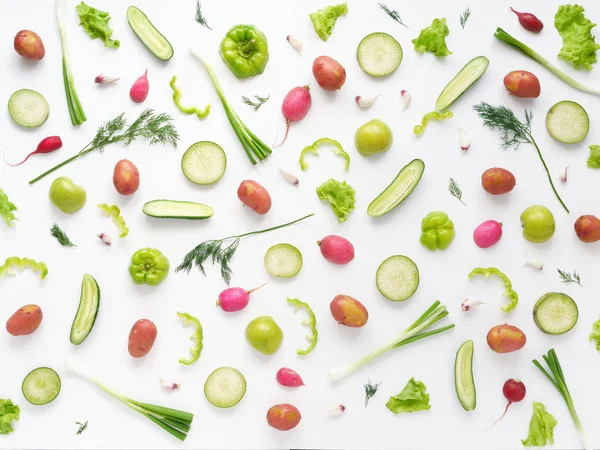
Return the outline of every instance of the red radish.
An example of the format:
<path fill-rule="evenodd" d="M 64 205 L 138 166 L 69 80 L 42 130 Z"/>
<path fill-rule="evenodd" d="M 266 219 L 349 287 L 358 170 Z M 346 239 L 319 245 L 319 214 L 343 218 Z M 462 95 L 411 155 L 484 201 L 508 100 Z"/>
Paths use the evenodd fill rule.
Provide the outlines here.
<path fill-rule="evenodd" d="M 529 31 L 538 33 L 542 30 L 544 26 L 542 22 L 534 15 L 530 13 L 525 13 L 519 12 L 515 10 L 511 7 L 511 11 L 515 13 L 518 17 L 519 22 L 525 29 Z"/>
<path fill-rule="evenodd" d="M 28 155 L 24 160 L 17 164 L 11 164 L 5 161 L 9 166 L 18 166 L 22 164 L 28 160 L 31 155 L 37 154 L 41 154 L 50 153 L 59 149 L 62 147 L 62 142 L 60 136 L 49 136 L 42 140 L 38 145 L 36 150 Z"/>
<path fill-rule="evenodd" d="M 341 236 L 333 235 L 328 235 L 316 243 L 320 246 L 320 250 L 325 259 L 335 264 L 342 265 L 348 264 L 354 257 L 354 248 L 351 242 Z"/>
<path fill-rule="evenodd" d="M 249 291 L 239 287 L 228 288 L 219 294 L 219 298 L 216 304 L 222 308 L 226 312 L 235 312 L 245 308 L 249 302 L 249 295 L 253 292 L 261 288 L 266 285 L 266 283 Z"/>
<path fill-rule="evenodd" d="M 149 81 L 147 75 L 148 70 L 146 69 L 145 73 L 136 80 L 132 86 L 130 90 L 130 97 L 134 102 L 138 103 L 142 103 L 147 98 L 149 91 Z"/>
<path fill-rule="evenodd" d="M 283 386 L 288 387 L 297 387 L 304 386 L 304 382 L 299 374 L 293 370 L 288 368 L 282 368 L 278 370 L 276 376 L 277 382 Z"/>
<path fill-rule="evenodd" d="M 499 241 L 502 236 L 502 223 L 498 222 L 494 220 L 489 220 L 482 223 L 474 230 L 473 234 L 473 238 L 477 246 L 481 248 L 488 248 L 494 245 Z"/>
<path fill-rule="evenodd" d="M 282 103 L 282 113 L 286 121 L 286 128 L 285 135 L 282 142 L 274 147 L 278 147 L 286 141 L 288 135 L 290 123 L 300 121 L 306 116 L 310 109 L 312 104 L 312 100 L 309 86 L 303 86 L 299 87 L 296 87 L 289 91 Z"/>
<path fill-rule="evenodd" d="M 492 426 L 493 426 L 504 417 L 509 407 L 513 403 L 517 403 L 523 400 L 526 394 L 526 388 L 523 382 L 517 379 L 509 379 L 504 383 L 503 388 L 503 394 L 508 401 L 506 408 L 503 414 Z"/>

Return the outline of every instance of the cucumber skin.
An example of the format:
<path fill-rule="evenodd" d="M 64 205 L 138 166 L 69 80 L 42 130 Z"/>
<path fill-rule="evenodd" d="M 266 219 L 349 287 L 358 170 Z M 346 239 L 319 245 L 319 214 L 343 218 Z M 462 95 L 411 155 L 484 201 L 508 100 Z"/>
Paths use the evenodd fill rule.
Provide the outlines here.
<path fill-rule="evenodd" d="M 549 292 L 540 297 L 534 306 L 533 311 L 533 318 L 536 325 L 540 330 L 546 334 L 551 335 L 559 335 L 564 334 L 568 332 L 574 328 L 578 321 L 579 316 L 578 315 L 579 311 L 576 302 L 569 296 L 567 294 L 555 292 Z M 554 295 L 559 295 L 567 297 L 574 303 L 577 314 L 576 318 L 572 327 L 564 331 L 558 332 L 551 332 L 546 330 L 542 323 L 538 322 L 537 312 L 540 306 L 545 302 L 547 298 Z"/>
<path fill-rule="evenodd" d="M 174 51 L 172 45 L 164 35 L 154 26 L 145 13 L 135 6 L 130 6 L 127 10 L 127 17 L 128 23 L 136 35 L 147 49 L 155 56 L 159 59 L 163 61 L 167 61 L 171 59 L 174 55 Z M 153 32 L 162 37 L 168 45 L 170 49 L 170 56 L 166 58 L 161 56 L 153 49 L 147 46 L 138 32 L 130 20 L 130 11 L 134 11 L 140 14 L 147 21 L 146 26 L 149 26 Z"/>
<path fill-rule="evenodd" d="M 454 373 L 455 371 L 455 386 L 457 397 L 463 408 L 467 411 L 475 410 L 476 406 L 476 391 L 473 374 L 472 364 L 474 352 L 474 344 L 472 340 L 467 340 L 459 348 L 456 355 Z M 469 364 L 469 369 L 468 380 L 463 380 L 462 378 L 464 374 L 458 371 L 459 356 L 464 352 L 468 352 Z M 468 388 L 472 388 L 472 392 L 462 392 L 462 381 L 467 381 L 470 386 Z"/>
<path fill-rule="evenodd" d="M 155 215 L 147 212 L 146 207 L 152 203 L 159 202 L 163 202 L 186 203 L 195 203 L 193 202 L 170 200 L 158 199 L 160 200 L 153 200 L 148 202 L 143 205 L 142 212 L 147 216 L 160 219 L 171 219 L 194 220 L 205 220 L 211 217 L 214 213 L 209 216 L 169 216 Z M 208 205 L 202 205 L 211 209 Z"/>
<path fill-rule="evenodd" d="M 463 67 L 453 79 L 449 81 L 440 94 L 436 102 L 436 110 L 440 111 L 444 110 L 448 108 L 456 101 L 474 84 L 478 81 L 481 77 L 486 72 L 489 65 L 489 59 L 484 56 L 479 56 L 474 58 L 463 66 Z M 453 100 L 449 103 L 445 102 L 442 103 L 440 99 L 441 99 L 444 93 L 448 87 L 452 82 L 460 77 L 464 70 L 476 61 L 476 60 L 480 60 L 485 63 L 485 67 L 479 77 L 463 89 L 463 91 Z"/>
<path fill-rule="evenodd" d="M 72 325 L 70 337 L 70 342 L 74 345 L 79 345 L 84 342 L 89 335 L 94 325 L 99 311 L 101 295 L 99 286 L 96 280 L 90 275 L 85 274 L 93 280 L 97 290 L 98 300 L 93 319 L 90 326 L 88 331 L 81 339 L 77 339 L 74 335 L 75 329 L 75 320 L 77 317 L 79 310 L 82 306 L 83 299 L 80 296 L 80 303 Z"/>

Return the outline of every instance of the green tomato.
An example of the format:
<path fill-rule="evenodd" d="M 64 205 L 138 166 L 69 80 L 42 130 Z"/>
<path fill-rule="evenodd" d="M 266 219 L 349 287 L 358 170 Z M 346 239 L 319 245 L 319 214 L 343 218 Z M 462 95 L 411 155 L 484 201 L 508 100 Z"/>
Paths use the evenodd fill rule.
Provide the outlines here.
<path fill-rule="evenodd" d="M 51 202 L 62 211 L 69 214 L 77 212 L 84 206 L 87 197 L 86 190 L 81 186 L 76 185 L 70 178 L 64 176 L 55 179 L 50 188 L 49 195 Z"/>
<path fill-rule="evenodd" d="M 455 236 L 455 231 L 453 222 L 449 219 L 448 215 L 440 211 L 435 211 L 428 214 L 422 221 L 421 227 L 422 231 L 420 239 L 421 244 L 432 251 L 437 249 L 444 250 L 448 248 L 452 242 Z"/>
<path fill-rule="evenodd" d="M 273 355 L 279 348 L 283 339 L 283 332 L 272 317 L 268 316 L 260 316 L 251 321 L 246 328 L 246 338 L 253 347 L 260 352 L 266 355 Z"/>
<path fill-rule="evenodd" d="M 523 229 L 523 235 L 526 240 L 535 243 L 542 243 L 548 241 L 553 235 L 555 231 L 555 221 L 553 215 L 549 209 L 540 205 L 535 205 L 529 207 L 523 211 L 520 217 Z"/>
<path fill-rule="evenodd" d="M 355 145 L 358 152 L 364 156 L 369 156 L 377 153 L 386 151 L 391 147 L 393 140 L 393 135 L 389 126 L 382 121 L 377 119 L 374 119 L 358 128 L 355 134 Z"/>

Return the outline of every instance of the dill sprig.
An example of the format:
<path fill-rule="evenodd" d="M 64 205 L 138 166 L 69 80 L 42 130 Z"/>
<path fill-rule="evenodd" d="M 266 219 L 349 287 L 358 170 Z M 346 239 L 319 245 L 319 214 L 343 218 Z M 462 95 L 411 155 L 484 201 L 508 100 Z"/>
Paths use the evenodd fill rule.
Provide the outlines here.
<path fill-rule="evenodd" d="M 77 432 L 76 431 L 76 435 L 80 435 L 86 428 L 87 430 L 88 423 L 89 421 L 84 422 L 86 423 L 76 422 L 74 423 L 79 426 L 79 428 Z"/>
<path fill-rule="evenodd" d="M 504 106 L 492 106 L 485 102 L 481 102 L 473 107 L 483 121 L 484 125 L 488 127 L 492 130 L 498 129 L 500 132 L 500 146 L 502 150 L 513 147 L 515 151 L 519 149 L 520 144 L 532 144 L 535 148 L 542 163 L 553 191 L 558 200 L 566 211 L 570 212 L 556 190 L 551 175 L 539 148 L 533 137 L 531 130 L 531 122 L 533 115 L 531 111 L 525 110 L 525 122 L 521 122 L 510 109 Z"/>
<path fill-rule="evenodd" d="M 369 381 L 365 384 L 364 383 L 365 395 L 365 406 L 366 408 L 368 404 L 370 399 L 375 395 L 379 386 L 382 382 L 372 385 L 369 379 Z"/>
<path fill-rule="evenodd" d="M 574 270 L 572 275 L 568 272 L 562 271 L 561 269 L 557 269 L 558 272 L 562 283 L 575 283 L 583 287 L 581 283 L 580 275 Z"/>
<path fill-rule="evenodd" d="M 210 258 L 212 264 L 220 265 L 220 271 L 221 277 L 229 287 L 233 273 L 230 267 L 230 263 L 239 245 L 241 238 L 248 236 L 264 233 L 289 226 L 296 223 L 313 216 L 314 213 L 287 223 L 265 229 L 227 237 L 221 239 L 205 241 L 201 243 L 189 252 L 185 256 L 181 264 L 176 268 L 176 272 L 183 271 L 189 273 L 194 266 L 198 268 L 201 273 L 206 276 L 204 265 Z M 229 245 L 224 246 L 225 241 L 233 240 Z"/>
<path fill-rule="evenodd" d="M 263 104 L 269 100 L 270 96 L 270 95 L 266 97 L 261 97 L 257 95 L 254 95 L 255 101 L 251 100 L 249 97 L 243 96 L 242 95 L 242 100 L 244 104 L 251 106 L 254 110 L 256 112 Z"/>
<path fill-rule="evenodd" d="M 470 7 L 467 7 L 460 17 L 460 24 L 463 30 L 465 27 L 466 23 L 469 18 L 471 14 L 471 12 Z"/>
<path fill-rule="evenodd" d="M 404 24 L 397 10 L 392 10 L 386 5 L 382 3 L 378 3 L 379 7 L 394 20 L 400 24 L 407 28 L 409 28 L 408 26 Z"/>
<path fill-rule="evenodd" d="M 56 238 L 59 243 L 63 246 L 70 247 L 77 247 L 69 238 L 65 232 L 55 223 L 51 227 L 50 231 L 51 235 Z"/>
<path fill-rule="evenodd" d="M 195 20 L 201 25 L 211 30 L 213 29 L 208 25 L 204 16 L 201 10 L 201 5 L 199 0 L 197 0 L 196 5 Z"/>
<path fill-rule="evenodd" d="M 462 204 L 466 206 L 462 199 L 462 191 L 459 186 L 457 182 L 452 178 L 449 178 L 448 189 L 448 190 L 452 196 L 458 199 Z"/>

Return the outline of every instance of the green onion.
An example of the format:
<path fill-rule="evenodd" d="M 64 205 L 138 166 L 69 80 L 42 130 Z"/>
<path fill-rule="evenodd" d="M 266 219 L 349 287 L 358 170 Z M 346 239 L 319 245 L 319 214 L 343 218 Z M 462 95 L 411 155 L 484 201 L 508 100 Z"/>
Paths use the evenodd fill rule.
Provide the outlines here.
<path fill-rule="evenodd" d="M 441 333 L 454 327 L 456 325 L 452 324 L 431 331 L 425 332 L 425 330 L 449 314 L 445 306 L 440 305 L 440 301 L 435 301 L 432 306 L 409 327 L 403 331 L 387 344 L 365 355 L 357 361 L 349 365 L 328 371 L 331 381 L 337 381 L 351 374 L 366 364 L 392 349 L 400 347 L 430 336 Z"/>

